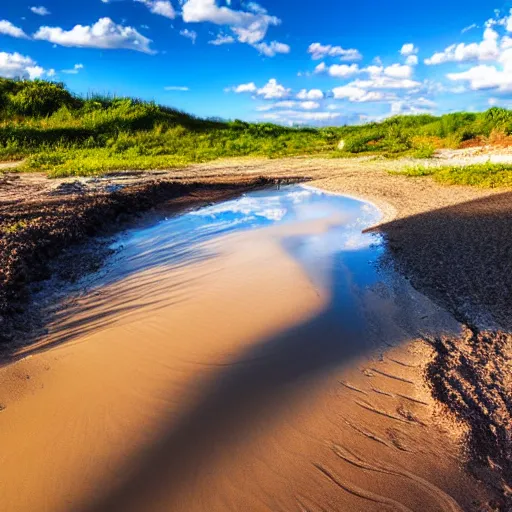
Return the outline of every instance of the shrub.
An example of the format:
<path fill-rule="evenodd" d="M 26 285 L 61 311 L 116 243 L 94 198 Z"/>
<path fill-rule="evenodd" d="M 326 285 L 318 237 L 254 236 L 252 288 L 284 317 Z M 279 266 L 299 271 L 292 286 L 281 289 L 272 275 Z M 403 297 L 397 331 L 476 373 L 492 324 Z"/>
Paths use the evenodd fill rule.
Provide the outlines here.
<path fill-rule="evenodd" d="M 372 135 L 358 135 L 350 137 L 345 140 L 344 150 L 350 153 L 358 153 L 370 151 L 375 151 L 379 149 L 379 142 L 383 137 L 379 134 L 374 134 Z"/>
<path fill-rule="evenodd" d="M 434 156 L 435 152 L 435 147 L 431 144 L 424 144 L 417 147 L 417 148 L 413 155 L 415 158 L 426 159 L 431 158 Z"/>
<path fill-rule="evenodd" d="M 35 80 L 37 81 L 27 81 L 21 82 L 16 93 L 10 95 L 9 102 L 9 107 L 12 112 L 19 115 L 38 117 L 42 117 L 50 115 L 62 108 L 70 108 L 77 105 L 78 101 L 65 89 L 63 84 Z"/>

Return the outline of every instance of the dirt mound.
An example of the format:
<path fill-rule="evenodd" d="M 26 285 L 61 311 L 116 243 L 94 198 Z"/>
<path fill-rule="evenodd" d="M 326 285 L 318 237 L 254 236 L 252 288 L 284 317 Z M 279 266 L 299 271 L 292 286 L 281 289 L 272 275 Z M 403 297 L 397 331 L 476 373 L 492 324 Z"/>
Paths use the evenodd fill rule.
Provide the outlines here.
<path fill-rule="evenodd" d="M 468 424 L 468 448 L 471 459 L 479 465 L 500 473 L 508 487 L 512 486 L 512 335 L 499 332 L 485 332 L 477 333 L 467 329 L 461 339 L 439 338 L 433 341 L 437 354 L 427 370 L 427 377 L 432 386 L 435 397 L 440 401 L 461 420 Z M 512 506 L 512 496 L 508 497 Z"/>

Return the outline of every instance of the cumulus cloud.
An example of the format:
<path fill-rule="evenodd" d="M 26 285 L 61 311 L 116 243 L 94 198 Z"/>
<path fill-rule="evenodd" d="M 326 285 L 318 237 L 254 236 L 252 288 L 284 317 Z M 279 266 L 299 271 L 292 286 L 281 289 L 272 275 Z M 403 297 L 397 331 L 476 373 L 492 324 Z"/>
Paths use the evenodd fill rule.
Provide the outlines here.
<path fill-rule="evenodd" d="M 75 64 L 73 68 L 69 69 L 62 70 L 63 73 L 68 74 L 78 74 L 80 70 L 84 69 L 84 65 L 82 64 Z"/>
<path fill-rule="evenodd" d="M 20 28 L 14 25 L 10 22 L 6 20 L 0 20 L 0 34 L 6 35 L 17 38 L 28 38 L 27 34 Z"/>
<path fill-rule="evenodd" d="M 232 88 L 231 90 L 236 93 L 245 93 L 250 92 L 248 93 L 253 93 L 257 91 L 257 87 L 255 83 L 253 82 L 249 82 L 251 83 L 241 84 Z"/>
<path fill-rule="evenodd" d="M 189 91 L 189 87 L 183 86 L 167 86 L 163 88 L 166 91 L 174 91 L 185 92 Z"/>
<path fill-rule="evenodd" d="M 271 100 L 284 99 L 289 97 L 291 93 L 291 89 L 285 87 L 278 83 L 276 79 L 272 78 L 262 87 L 258 88 L 254 82 L 247 83 L 225 89 L 226 92 L 245 93 L 254 93 L 258 96 L 264 99 Z"/>
<path fill-rule="evenodd" d="M 174 19 L 176 17 L 176 13 L 170 1 L 168 0 L 133 0 L 136 2 L 144 4 L 153 14 L 156 14 L 170 19 Z M 105 0 L 101 0 L 107 3 Z"/>
<path fill-rule="evenodd" d="M 0 76 L 7 78 L 18 78 L 29 79 L 40 78 L 46 71 L 40 66 L 31 58 L 20 54 L 16 52 L 14 53 L 0 52 Z"/>
<path fill-rule="evenodd" d="M 263 99 L 280 99 L 288 97 L 291 93 L 291 89 L 286 88 L 282 85 L 278 83 L 276 79 L 272 78 L 263 87 L 258 89 L 256 93 L 259 96 L 263 97 Z"/>
<path fill-rule="evenodd" d="M 30 9 L 33 13 L 42 16 L 46 16 L 51 14 L 51 13 L 46 7 L 42 6 L 34 6 L 30 7 Z"/>
<path fill-rule="evenodd" d="M 272 57 L 279 53 L 280 54 L 288 54 L 290 51 L 290 46 L 286 44 L 275 41 L 269 43 L 263 42 L 254 44 L 253 47 L 257 49 L 260 53 L 268 57 Z"/>
<path fill-rule="evenodd" d="M 464 90 L 466 86 L 471 90 L 491 90 L 500 93 L 512 93 L 512 37 L 505 34 L 501 36 L 498 30 L 503 34 L 504 31 L 512 32 L 512 8 L 510 14 L 500 18 L 498 14 L 486 22 L 482 41 L 467 44 L 463 43 L 451 45 L 441 52 L 436 53 L 430 58 L 425 61 L 426 64 L 433 65 L 449 62 L 465 63 L 474 62 L 473 67 L 459 72 L 451 72 L 446 75 L 450 81 L 463 83 L 460 87 Z"/>
<path fill-rule="evenodd" d="M 268 15 L 266 11 L 252 1 L 251 5 L 252 9 L 245 11 L 231 9 L 230 7 L 217 5 L 215 0 L 188 0 L 183 4 L 182 11 L 183 20 L 187 23 L 209 22 L 219 25 L 224 25 L 229 26 L 237 38 L 239 42 L 246 43 L 253 45 L 262 41 L 265 37 L 270 26 L 280 25 L 281 21 L 278 17 Z"/>
<path fill-rule="evenodd" d="M 413 89 L 421 86 L 420 82 L 410 79 L 405 79 L 393 78 L 386 76 L 381 75 L 377 76 L 374 76 L 367 80 L 356 80 L 351 84 L 364 89 L 388 89 L 392 90 L 397 89 Z"/>
<path fill-rule="evenodd" d="M 437 65 L 449 62 L 490 61 L 496 60 L 500 56 L 500 51 L 498 43 L 499 35 L 493 28 L 487 27 L 484 32 L 482 41 L 478 43 L 472 43 L 468 44 L 462 43 L 450 45 L 444 51 L 435 53 L 429 58 L 425 59 L 425 64 L 430 65 Z"/>
<path fill-rule="evenodd" d="M 393 64 L 393 65 L 386 67 L 383 72 L 387 76 L 394 78 L 411 78 L 413 70 L 411 66 L 407 65 Z"/>
<path fill-rule="evenodd" d="M 308 91 L 307 89 L 302 89 L 297 95 L 296 97 L 301 100 L 319 100 L 324 98 L 324 96 L 323 92 L 319 89 L 312 89 Z"/>
<path fill-rule="evenodd" d="M 415 66 L 419 63 L 417 55 L 409 55 L 406 59 L 406 65 L 411 66 Z"/>
<path fill-rule="evenodd" d="M 218 46 L 226 44 L 231 44 L 235 42 L 235 40 L 232 36 L 228 35 L 218 34 L 216 38 L 213 40 L 208 41 L 208 44 L 212 44 L 213 45 Z"/>
<path fill-rule="evenodd" d="M 73 47 L 109 49 L 128 49 L 150 54 L 154 53 L 150 48 L 151 40 L 142 35 L 133 27 L 119 25 L 115 23 L 108 17 L 100 18 L 95 24 L 89 26 L 77 25 L 72 29 L 67 31 L 59 27 L 53 27 L 43 26 L 34 35 L 34 39 L 45 40 L 61 46 Z"/>
<path fill-rule="evenodd" d="M 407 43 L 402 46 L 402 47 L 400 51 L 401 55 L 406 56 L 410 56 L 418 53 L 418 48 L 412 43 Z"/>
<path fill-rule="evenodd" d="M 308 53 L 311 54 L 313 60 L 319 60 L 328 57 L 340 57 L 340 60 L 345 61 L 350 61 L 361 60 L 362 56 L 360 52 L 356 49 L 345 49 L 339 46 L 325 45 L 317 42 L 311 44 L 308 49 Z"/>
<path fill-rule="evenodd" d="M 466 71 L 458 73 L 449 73 L 447 76 L 450 80 L 467 82 L 472 90 L 495 90 L 508 93 L 512 92 L 512 49 L 507 49 L 501 59 L 504 68 L 499 70 L 497 66 L 485 65 L 478 65 Z"/>
<path fill-rule="evenodd" d="M 197 34 L 196 32 L 192 30 L 185 29 L 180 31 L 180 35 L 191 40 L 194 45 L 195 43 L 197 38 Z"/>
<path fill-rule="evenodd" d="M 360 87 L 353 85 L 347 85 L 345 86 L 337 87 L 332 90 L 333 95 L 335 99 L 345 99 L 351 102 L 361 103 L 368 102 L 373 102 L 382 101 L 386 99 L 384 94 L 379 91 L 369 91 Z"/>
<path fill-rule="evenodd" d="M 348 64 L 335 64 L 330 66 L 326 66 L 324 61 L 315 67 L 315 73 L 322 73 L 326 72 L 332 77 L 340 78 L 344 78 L 352 76 L 359 73 L 361 68 L 356 64 L 346 65 Z"/>
<path fill-rule="evenodd" d="M 326 73 L 333 77 L 343 79 L 351 77 L 355 75 L 366 74 L 370 75 L 370 81 L 374 82 L 374 88 L 411 88 L 420 84 L 410 79 L 413 73 L 413 68 L 409 65 L 393 64 L 387 67 L 374 65 L 369 66 L 365 68 L 361 68 L 356 64 L 347 65 L 345 64 L 340 65 L 338 64 L 327 66 L 323 62 L 315 68 L 315 73 Z"/>

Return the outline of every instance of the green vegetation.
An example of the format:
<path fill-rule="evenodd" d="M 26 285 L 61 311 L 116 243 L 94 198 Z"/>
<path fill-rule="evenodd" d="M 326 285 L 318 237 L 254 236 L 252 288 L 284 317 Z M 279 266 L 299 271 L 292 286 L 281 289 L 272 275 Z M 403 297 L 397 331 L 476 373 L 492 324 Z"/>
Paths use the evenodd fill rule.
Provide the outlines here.
<path fill-rule="evenodd" d="M 421 166 L 408 168 L 403 171 L 395 171 L 391 174 L 404 174 L 410 177 L 416 177 L 431 176 L 437 181 L 441 183 L 455 185 L 469 185 L 489 188 L 504 187 L 512 187 L 512 164 L 484 163 L 465 166 Z"/>
<path fill-rule="evenodd" d="M 340 138 L 336 130 L 304 128 L 294 129 L 271 124 L 252 124 L 239 121 L 228 122 L 200 119 L 173 109 L 133 99 L 96 96 L 85 99 L 72 96 L 61 84 L 42 81 L 19 81 L 0 79 L 0 160 L 27 159 L 20 170 L 46 170 L 51 176 L 90 175 L 121 169 L 147 169 L 170 168 L 196 162 L 204 162 L 224 157 L 247 156 L 279 157 L 291 155 L 333 153 Z"/>
<path fill-rule="evenodd" d="M 458 113 L 437 117 L 429 115 L 397 116 L 379 123 L 329 128 L 294 128 L 265 123 L 251 123 L 197 118 L 174 109 L 134 99 L 105 96 L 78 97 L 67 91 L 63 84 L 38 80 L 34 81 L 0 79 L 0 160 L 26 160 L 19 169 L 23 171 L 45 171 L 51 176 L 90 175 L 125 169 L 158 169 L 175 167 L 227 157 L 258 156 L 272 158 L 300 155 L 315 155 L 333 158 L 362 155 L 379 155 L 390 158 L 406 155 L 419 158 L 431 158 L 437 148 L 454 148 L 477 141 L 495 141 L 501 144 L 512 144 L 512 111 L 494 108 L 482 113 Z M 343 150 L 337 149 L 341 139 L 344 143 Z"/>
<path fill-rule="evenodd" d="M 25 221 L 19 221 L 7 226 L 0 229 L 0 232 L 2 232 L 6 234 L 10 234 L 15 233 L 27 227 L 29 224 Z"/>

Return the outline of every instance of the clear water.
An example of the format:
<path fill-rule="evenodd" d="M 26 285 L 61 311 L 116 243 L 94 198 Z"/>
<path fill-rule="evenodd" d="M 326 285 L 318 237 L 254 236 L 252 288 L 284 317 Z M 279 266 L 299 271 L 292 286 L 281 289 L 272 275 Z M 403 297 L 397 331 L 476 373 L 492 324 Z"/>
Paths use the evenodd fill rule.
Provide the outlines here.
<path fill-rule="evenodd" d="M 246 194 L 239 198 L 206 207 L 163 220 L 150 227 L 129 232 L 112 247 L 122 249 L 114 267 L 109 270 L 108 281 L 116 280 L 153 267 L 167 267 L 174 268 L 199 262 L 204 259 L 214 257 L 219 245 L 214 243 L 227 235 L 265 228 L 281 228 L 274 235 L 292 257 L 300 262 L 313 280 L 322 280 L 325 285 L 325 274 L 348 264 L 361 284 L 370 284 L 377 279 L 371 264 L 377 260 L 381 252 L 379 235 L 363 232 L 364 229 L 378 222 L 381 212 L 371 204 L 340 195 L 329 194 L 313 188 L 300 186 L 287 186 L 280 189 L 264 190 Z"/>

